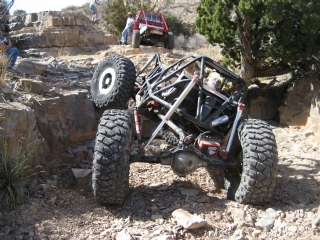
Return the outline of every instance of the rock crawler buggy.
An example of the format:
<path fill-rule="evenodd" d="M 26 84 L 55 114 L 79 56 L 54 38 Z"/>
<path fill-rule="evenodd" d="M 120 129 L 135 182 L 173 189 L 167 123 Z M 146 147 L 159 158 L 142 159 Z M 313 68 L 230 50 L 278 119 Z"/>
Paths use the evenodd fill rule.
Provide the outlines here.
<path fill-rule="evenodd" d="M 99 202 L 106 204 L 121 204 L 125 199 L 129 190 L 129 165 L 133 162 L 140 162 L 157 163 L 171 166 L 174 172 L 179 176 L 184 176 L 195 171 L 200 167 L 223 167 L 225 171 L 225 186 L 228 199 L 232 199 L 240 203 L 262 205 L 269 201 L 274 191 L 277 173 L 277 148 L 274 135 L 268 124 L 262 120 L 252 119 L 246 119 L 241 116 L 244 107 L 242 103 L 247 91 L 247 83 L 241 78 L 208 57 L 192 54 L 185 56 L 169 66 L 162 63 L 159 54 L 154 55 L 137 74 L 134 65 L 131 60 L 121 55 L 113 54 L 105 58 L 98 66 L 93 76 L 90 94 L 92 100 L 98 108 L 107 108 L 100 119 L 95 142 L 92 179 L 92 184 L 94 195 Z M 144 151 L 159 133 L 173 147 L 157 156 L 147 156 Z M 145 117 L 157 124 L 150 138 L 142 139 L 140 131 L 140 116 Z M 134 155 L 130 155 L 132 127 L 136 128 L 136 138 L 140 151 Z M 132 97 L 134 101 L 134 107 L 127 108 L 128 100 Z"/>

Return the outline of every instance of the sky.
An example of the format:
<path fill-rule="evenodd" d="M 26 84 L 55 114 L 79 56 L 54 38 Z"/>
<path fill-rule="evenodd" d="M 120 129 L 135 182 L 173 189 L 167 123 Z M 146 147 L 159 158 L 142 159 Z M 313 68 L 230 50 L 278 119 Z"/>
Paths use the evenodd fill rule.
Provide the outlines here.
<path fill-rule="evenodd" d="M 87 3 L 91 0 L 14 0 L 14 3 L 10 10 L 10 14 L 11 14 L 16 10 L 24 10 L 28 13 L 36 13 L 42 11 L 52 10 L 55 11 L 59 11 L 63 8 L 67 7 L 68 6 L 81 6 Z M 11 0 L 7 0 L 8 4 Z"/>

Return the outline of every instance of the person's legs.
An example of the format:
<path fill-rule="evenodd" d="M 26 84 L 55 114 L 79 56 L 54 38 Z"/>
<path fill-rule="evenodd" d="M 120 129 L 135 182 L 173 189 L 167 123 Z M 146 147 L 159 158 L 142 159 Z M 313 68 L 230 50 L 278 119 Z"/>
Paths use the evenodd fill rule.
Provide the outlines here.
<path fill-rule="evenodd" d="M 19 54 L 19 50 L 17 48 L 13 47 L 11 48 L 5 53 L 8 58 L 9 58 L 10 64 L 8 68 L 8 69 L 12 69 L 14 66 L 16 61 Z"/>
<path fill-rule="evenodd" d="M 128 30 L 126 27 L 122 32 L 121 43 L 123 44 L 127 44 L 127 34 Z"/>
<path fill-rule="evenodd" d="M 130 26 L 127 30 L 126 39 L 126 43 L 128 43 L 130 34 L 131 34 L 131 30 Z"/>
<path fill-rule="evenodd" d="M 97 14 L 97 10 L 95 5 L 91 5 L 90 8 L 92 15 L 92 21 L 95 21 L 96 19 Z"/>

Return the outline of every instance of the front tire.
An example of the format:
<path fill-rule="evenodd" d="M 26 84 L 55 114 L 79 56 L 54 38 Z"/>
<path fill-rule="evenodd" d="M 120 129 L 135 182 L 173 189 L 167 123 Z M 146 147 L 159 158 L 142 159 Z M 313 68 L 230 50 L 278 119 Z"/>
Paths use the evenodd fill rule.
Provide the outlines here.
<path fill-rule="evenodd" d="M 104 59 L 99 65 L 95 71 L 92 80 L 90 92 L 92 100 L 98 108 L 106 108 L 125 109 L 128 101 L 131 97 L 133 93 L 136 79 L 136 72 L 135 67 L 131 60 L 123 56 L 116 54 L 111 54 Z"/>
<path fill-rule="evenodd" d="M 238 131 L 238 136 L 235 136 L 229 155 L 230 159 L 240 162 L 240 168 L 229 168 L 225 170 L 225 187 L 227 191 L 227 198 L 243 204 L 247 204 L 264 205 L 271 199 L 275 186 L 277 174 L 278 157 L 277 156 L 277 148 L 275 138 L 271 128 L 266 122 L 260 120 L 248 119 L 243 121 L 239 124 Z"/>
<path fill-rule="evenodd" d="M 129 164 L 130 144 L 132 132 L 132 124 L 129 110 L 117 110 L 111 109 L 104 112 L 100 120 L 95 141 L 93 165 L 92 170 L 92 186 L 94 195 L 98 202 L 105 204 L 122 204 L 128 194 L 129 188 Z"/>

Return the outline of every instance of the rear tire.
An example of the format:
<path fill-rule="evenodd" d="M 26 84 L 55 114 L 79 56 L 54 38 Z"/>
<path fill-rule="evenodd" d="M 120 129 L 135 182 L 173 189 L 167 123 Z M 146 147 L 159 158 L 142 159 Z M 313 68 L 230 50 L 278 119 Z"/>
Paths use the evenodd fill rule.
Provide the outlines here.
<path fill-rule="evenodd" d="M 247 204 L 264 205 L 271 199 L 275 186 L 277 174 L 278 157 L 277 156 L 277 148 L 275 138 L 271 128 L 266 122 L 260 120 L 248 119 L 243 121 L 239 124 L 238 131 L 238 136 L 235 136 L 229 155 L 230 159 L 235 161 L 239 161 L 241 166 L 238 168 L 229 168 L 225 170 L 225 187 L 227 191 L 227 198 L 243 204 Z"/>
<path fill-rule="evenodd" d="M 167 39 L 167 41 L 166 48 L 171 50 L 172 49 L 174 48 L 174 36 L 172 32 L 168 32 Z"/>
<path fill-rule="evenodd" d="M 141 39 L 140 38 L 140 31 L 138 30 L 134 30 L 132 34 L 132 47 L 135 48 L 139 48 Z"/>
<path fill-rule="evenodd" d="M 166 129 L 162 129 L 161 132 L 162 139 L 163 139 L 169 144 L 173 146 L 177 146 L 179 142 L 179 140 L 178 136 L 177 136 L 172 132 Z"/>
<path fill-rule="evenodd" d="M 92 186 L 94 195 L 97 201 L 103 204 L 121 204 L 125 199 L 129 190 L 129 162 L 130 146 L 132 131 L 132 124 L 129 110 L 117 110 L 111 109 L 104 112 L 100 120 L 96 137 L 95 142 L 92 172 Z"/>
<path fill-rule="evenodd" d="M 95 71 L 92 80 L 90 92 L 92 100 L 98 108 L 105 108 L 126 109 L 128 101 L 131 97 L 133 93 L 136 79 L 136 72 L 135 67 L 131 60 L 123 56 L 116 54 L 111 54 L 104 59 L 99 65 Z"/>

